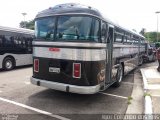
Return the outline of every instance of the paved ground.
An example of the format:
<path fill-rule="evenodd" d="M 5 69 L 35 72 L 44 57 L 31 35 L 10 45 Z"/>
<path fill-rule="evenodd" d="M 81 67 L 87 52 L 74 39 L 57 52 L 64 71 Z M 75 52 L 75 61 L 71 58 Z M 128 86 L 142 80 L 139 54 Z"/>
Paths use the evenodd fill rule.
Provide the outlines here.
<path fill-rule="evenodd" d="M 160 74 L 157 70 L 158 62 L 154 62 L 150 63 L 145 66 L 141 69 L 143 75 L 144 81 L 144 88 L 146 92 L 146 96 L 147 95 L 151 96 L 152 104 L 151 102 L 153 109 L 152 107 L 153 114 L 158 114 L 160 114 L 160 103 L 159 105 L 160 97 Z M 160 119 L 160 115 L 159 115 L 159 119 Z"/>
<path fill-rule="evenodd" d="M 17 117 L 16 114 L 21 119 L 39 119 L 37 120 L 46 119 L 73 119 L 73 120 L 77 119 L 81 120 L 92 119 L 103 119 L 108 117 L 104 115 L 111 114 L 125 114 L 126 110 L 127 110 L 128 106 L 133 106 L 135 102 L 137 99 L 133 97 L 133 100 L 128 100 L 132 93 L 133 87 L 142 86 L 141 78 L 140 74 L 139 69 L 132 72 L 124 78 L 122 84 L 119 88 L 115 88 L 111 87 L 105 91 L 92 95 L 83 95 L 61 92 L 41 87 L 38 87 L 34 85 L 30 84 L 30 77 L 32 74 L 32 67 L 23 67 L 10 71 L 0 71 L 0 113 L 3 113 L 0 117 Z M 133 108 L 136 109 L 136 113 L 141 114 L 143 113 L 143 100 L 139 98 L 137 102 L 141 105 Z M 140 82 L 134 83 L 134 78 Z M 129 111 L 133 111 L 131 108 Z M 12 115 L 8 116 L 6 114 Z"/>

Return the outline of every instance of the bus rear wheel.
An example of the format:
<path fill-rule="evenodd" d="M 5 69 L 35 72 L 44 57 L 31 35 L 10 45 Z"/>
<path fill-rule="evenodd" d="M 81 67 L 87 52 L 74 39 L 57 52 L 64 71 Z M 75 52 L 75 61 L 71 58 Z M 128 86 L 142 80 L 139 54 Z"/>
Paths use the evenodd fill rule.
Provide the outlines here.
<path fill-rule="evenodd" d="M 143 60 L 142 56 L 140 57 L 138 63 L 139 61 L 138 65 L 141 66 L 143 64 Z"/>
<path fill-rule="evenodd" d="M 155 62 L 156 60 L 156 54 L 153 54 L 152 61 Z"/>
<path fill-rule="evenodd" d="M 3 69 L 6 70 L 12 70 L 14 67 L 14 59 L 10 57 L 6 57 L 3 61 Z"/>
<path fill-rule="evenodd" d="M 123 66 L 120 64 L 117 70 L 116 78 L 116 82 L 112 85 L 115 87 L 119 87 L 122 81 L 123 77 Z"/>

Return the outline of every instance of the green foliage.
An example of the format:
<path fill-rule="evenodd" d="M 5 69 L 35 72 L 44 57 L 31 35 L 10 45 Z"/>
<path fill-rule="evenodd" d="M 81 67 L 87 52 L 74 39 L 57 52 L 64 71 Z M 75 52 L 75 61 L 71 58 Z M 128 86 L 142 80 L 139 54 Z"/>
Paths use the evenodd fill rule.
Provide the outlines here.
<path fill-rule="evenodd" d="M 127 104 L 130 105 L 131 103 L 131 101 L 127 101 Z"/>
<path fill-rule="evenodd" d="M 134 99 L 130 96 L 129 95 L 128 100 L 131 100 Z"/>
<path fill-rule="evenodd" d="M 130 96 L 128 98 L 127 104 L 130 105 L 132 100 L 134 99 Z"/>
<path fill-rule="evenodd" d="M 144 36 L 145 32 L 146 34 L 146 30 L 147 29 L 143 28 L 142 29 L 140 32 L 140 34 Z"/>
<path fill-rule="evenodd" d="M 20 22 L 20 26 L 21 28 L 25 28 L 34 30 L 34 20 L 30 20 L 32 21 L 22 21 Z"/>
<path fill-rule="evenodd" d="M 155 44 L 156 48 L 159 48 L 160 46 L 160 42 L 156 42 Z"/>
<path fill-rule="evenodd" d="M 152 44 L 153 43 L 157 42 L 157 32 L 146 32 L 144 35 L 148 41 L 149 40 Z M 160 42 L 160 31 L 158 34 L 158 42 Z"/>
<path fill-rule="evenodd" d="M 151 94 L 149 93 L 144 93 L 144 97 L 149 96 L 151 97 Z"/>

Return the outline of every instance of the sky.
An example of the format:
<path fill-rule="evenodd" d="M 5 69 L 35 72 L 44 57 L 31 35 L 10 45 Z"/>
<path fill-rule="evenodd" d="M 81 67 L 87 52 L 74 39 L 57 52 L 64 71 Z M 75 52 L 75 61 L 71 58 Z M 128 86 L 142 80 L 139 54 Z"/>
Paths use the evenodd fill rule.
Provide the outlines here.
<path fill-rule="evenodd" d="M 0 9 L 0 26 L 17 27 L 19 27 L 19 23 L 25 19 L 26 21 L 33 20 L 38 12 L 39 12 L 50 7 L 53 7 L 58 4 L 67 3 L 79 3 L 93 7 L 99 10 L 104 16 L 120 26 L 130 29 L 134 29 L 138 32 L 143 28 L 145 28 L 147 32 L 152 31 L 157 31 L 157 15 L 159 19 L 159 25 L 158 27 L 160 32 L 160 14 L 155 14 L 156 11 L 160 11 L 160 0 L 1 0 L 0 3 L 1 4 Z M 28 13 L 25 17 L 21 14 L 23 13 Z"/>

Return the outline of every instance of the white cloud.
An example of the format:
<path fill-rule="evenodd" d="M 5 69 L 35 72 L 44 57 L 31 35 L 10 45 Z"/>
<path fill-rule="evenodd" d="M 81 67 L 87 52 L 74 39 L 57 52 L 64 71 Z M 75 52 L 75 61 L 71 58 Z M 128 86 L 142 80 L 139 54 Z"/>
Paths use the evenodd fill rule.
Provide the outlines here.
<path fill-rule="evenodd" d="M 1 1 L 0 13 L 1 17 L 0 21 L 0 25 L 5 26 L 18 27 L 21 20 L 22 22 L 23 18 L 23 17 L 21 13 L 26 12 L 27 14 L 26 16 L 26 20 L 29 20 L 34 19 L 35 15 L 40 11 L 56 5 L 62 3 L 66 3 L 70 2 L 74 3 L 74 2 L 83 4 L 94 7 L 100 11 L 110 19 L 112 20 L 120 25 L 124 26 L 131 29 L 135 29 L 138 31 L 142 30 L 140 29 L 142 28 L 146 28 L 148 32 L 149 31 L 155 31 L 156 29 L 156 16 L 155 11 L 160 11 L 160 1 L 158 0 L 38 0 L 5 0 Z M 159 21 L 160 19 L 160 14 L 159 16 Z"/>

